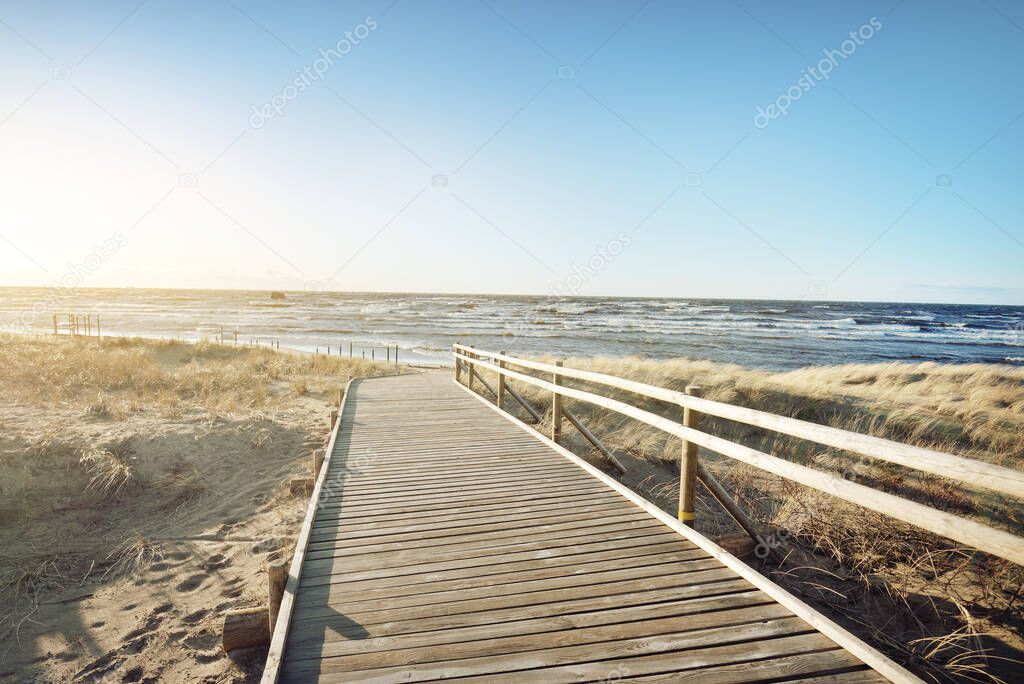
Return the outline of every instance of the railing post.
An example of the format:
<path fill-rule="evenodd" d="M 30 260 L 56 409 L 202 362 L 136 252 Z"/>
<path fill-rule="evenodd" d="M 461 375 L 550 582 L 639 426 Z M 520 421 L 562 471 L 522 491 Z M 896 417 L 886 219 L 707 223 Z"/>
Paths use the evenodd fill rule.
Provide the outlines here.
<path fill-rule="evenodd" d="M 552 441 L 557 443 L 560 441 L 563 416 L 562 405 L 562 396 L 556 392 L 553 393 L 552 408 Z M 562 383 L 561 377 L 557 372 L 553 374 L 553 384 L 558 385 Z M 559 367 L 563 366 L 563 361 L 555 361 L 555 365 Z"/>
<path fill-rule="evenodd" d="M 497 363 L 499 369 L 498 374 L 497 407 L 500 409 L 504 408 L 506 389 L 506 381 L 504 373 L 500 370 L 505 367 L 504 361 L 500 360 Z M 505 351 L 501 351 L 500 354 L 505 356 Z"/>
<path fill-rule="evenodd" d="M 466 355 L 470 360 L 467 363 L 469 376 L 468 379 L 468 386 L 470 390 L 473 390 L 474 381 L 475 377 L 475 364 L 471 361 L 477 358 L 476 354 L 471 352 L 467 352 Z"/>
<path fill-rule="evenodd" d="M 678 519 L 689 527 L 694 527 L 697 471 L 698 445 L 683 439 L 680 464 L 680 485 L 678 511 Z M 699 428 L 699 413 L 688 408 L 684 407 L 683 416 L 683 426 L 695 429 Z M 686 386 L 685 394 L 696 397 L 701 397 L 704 391 L 698 386 Z"/>
<path fill-rule="evenodd" d="M 288 566 L 284 559 L 278 558 L 267 562 L 268 592 L 268 613 L 269 627 L 272 634 L 277 620 L 288 576 Z"/>
<path fill-rule="evenodd" d="M 458 340 L 453 347 L 453 354 L 455 365 L 455 378 L 456 382 L 461 382 L 461 361 L 458 356 L 460 352 L 458 348 Z"/>

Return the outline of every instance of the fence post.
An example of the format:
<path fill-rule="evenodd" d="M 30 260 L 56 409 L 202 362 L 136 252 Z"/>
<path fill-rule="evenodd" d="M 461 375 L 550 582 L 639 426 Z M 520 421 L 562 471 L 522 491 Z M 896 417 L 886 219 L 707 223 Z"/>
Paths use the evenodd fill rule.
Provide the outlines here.
<path fill-rule="evenodd" d="M 475 377 L 475 364 L 471 361 L 467 361 L 469 377 L 468 382 L 468 386 L 470 390 L 473 390 L 474 381 Z M 476 359 L 477 357 L 476 353 L 467 352 L 466 354 L 469 359 Z"/>
<path fill-rule="evenodd" d="M 499 369 L 498 374 L 497 406 L 500 410 L 504 408 L 506 389 L 506 379 L 504 373 L 500 370 L 505 367 L 504 361 L 499 360 L 497 364 Z M 501 351 L 500 354 L 505 355 L 506 351 Z"/>
<path fill-rule="evenodd" d="M 557 443 L 560 442 L 563 416 L 562 407 L 562 396 L 555 391 L 552 401 L 552 440 Z M 562 385 L 561 377 L 557 372 L 553 374 L 553 384 L 558 385 Z M 563 361 L 555 361 L 555 365 L 559 367 L 563 366 Z"/>
<path fill-rule="evenodd" d="M 288 575 L 288 568 L 285 560 L 278 558 L 268 562 L 267 566 L 268 586 L 268 616 L 271 635 L 276 623 Z"/>
<path fill-rule="evenodd" d="M 455 376 L 456 382 L 461 382 L 461 372 L 462 368 L 461 361 L 457 355 L 461 352 L 456 346 L 460 343 L 457 341 L 453 347 L 453 353 L 455 364 Z"/>
<path fill-rule="evenodd" d="M 689 527 L 694 527 L 697 471 L 698 445 L 683 439 L 680 464 L 680 484 L 678 514 L 678 519 Z M 684 407 L 683 416 L 683 426 L 699 430 L 699 413 Z M 704 394 L 700 386 L 686 386 L 685 394 L 696 397 L 700 397 Z"/>

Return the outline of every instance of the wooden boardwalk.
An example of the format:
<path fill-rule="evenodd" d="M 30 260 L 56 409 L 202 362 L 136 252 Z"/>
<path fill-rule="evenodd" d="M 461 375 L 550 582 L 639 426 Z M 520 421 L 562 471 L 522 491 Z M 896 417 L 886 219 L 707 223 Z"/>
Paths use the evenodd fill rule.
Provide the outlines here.
<path fill-rule="evenodd" d="M 708 682 L 790 681 L 874 682 L 884 678 L 677 531 L 531 433 L 509 421 L 452 382 L 450 371 L 354 382 L 347 398 L 309 535 L 277 677 L 282 682 L 405 682 L 447 679 L 476 682 L 681 681 Z"/>

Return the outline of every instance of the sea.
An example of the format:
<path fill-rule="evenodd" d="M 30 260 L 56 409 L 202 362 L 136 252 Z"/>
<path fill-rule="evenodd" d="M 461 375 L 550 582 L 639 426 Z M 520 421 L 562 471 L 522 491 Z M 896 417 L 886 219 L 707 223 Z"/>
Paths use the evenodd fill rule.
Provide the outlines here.
<path fill-rule="evenodd" d="M 0 288 L 0 332 L 53 333 L 53 314 L 58 313 L 60 334 L 66 333 L 67 313 L 99 317 L 102 335 L 225 341 L 229 344 L 270 346 L 332 354 L 392 358 L 396 347 L 401 361 L 450 365 L 452 344 L 458 341 L 488 350 L 530 355 L 581 356 L 636 356 L 658 359 L 682 357 L 733 363 L 756 369 L 784 370 L 823 365 L 889 362 L 991 363 L 1024 365 L 1024 306 L 670 298 L 578 297 L 378 293 L 222 291 L 147 289 L 100 289 Z"/>

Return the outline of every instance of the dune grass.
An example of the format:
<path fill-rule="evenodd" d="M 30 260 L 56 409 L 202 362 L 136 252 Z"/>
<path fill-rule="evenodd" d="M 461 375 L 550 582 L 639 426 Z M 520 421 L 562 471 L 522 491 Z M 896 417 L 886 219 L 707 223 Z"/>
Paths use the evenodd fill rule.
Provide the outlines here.
<path fill-rule="evenodd" d="M 0 348 L 0 382 L 6 402 L 0 440 L 0 637 L 26 619 L 42 596 L 94 579 L 136 575 L 162 555 L 154 534 L 201 528 L 216 517 L 208 511 L 229 501 L 269 500 L 290 466 L 320 442 L 327 429 L 326 410 L 348 378 L 394 373 L 396 368 L 366 361 L 274 351 L 270 349 L 135 339 L 56 338 L 26 337 L 13 339 Z M 262 478 L 249 470 L 260 467 Z"/>

